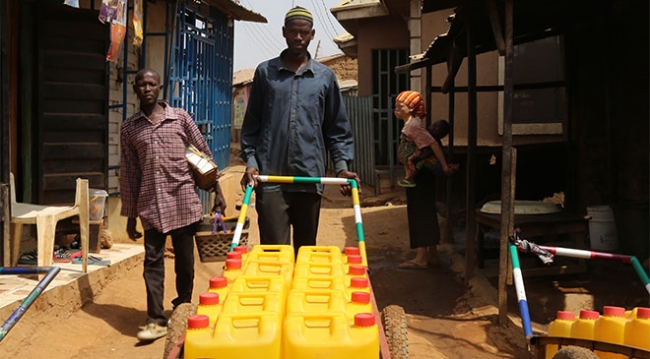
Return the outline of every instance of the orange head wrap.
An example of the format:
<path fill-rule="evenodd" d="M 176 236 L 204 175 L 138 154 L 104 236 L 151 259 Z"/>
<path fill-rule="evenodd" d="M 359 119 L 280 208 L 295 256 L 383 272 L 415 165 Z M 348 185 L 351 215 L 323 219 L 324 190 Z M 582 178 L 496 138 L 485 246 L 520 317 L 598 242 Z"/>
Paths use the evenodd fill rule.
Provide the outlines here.
<path fill-rule="evenodd" d="M 423 99 L 419 92 L 410 90 L 401 92 L 397 97 L 396 100 L 401 102 L 407 105 L 415 116 L 422 118 L 426 117 L 426 110 Z"/>

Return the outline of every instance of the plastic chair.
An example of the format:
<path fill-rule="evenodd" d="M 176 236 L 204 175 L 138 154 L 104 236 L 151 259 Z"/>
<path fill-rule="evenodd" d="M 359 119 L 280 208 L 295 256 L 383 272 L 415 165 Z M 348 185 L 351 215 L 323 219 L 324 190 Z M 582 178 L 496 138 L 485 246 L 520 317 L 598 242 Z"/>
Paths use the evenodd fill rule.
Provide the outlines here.
<path fill-rule="evenodd" d="M 11 240 L 11 266 L 16 266 L 20 256 L 20 247 L 22 235 L 22 226 L 26 224 L 36 225 L 37 233 L 37 267 L 52 266 L 56 227 L 58 221 L 75 216 L 79 217 L 81 246 L 82 250 L 82 272 L 87 273 L 87 265 L 89 238 L 89 207 L 88 180 L 79 178 L 76 181 L 75 205 L 71 206 L 50 206 L 16 202 L 14 174 L 10 173 L 11 199 L 11 229 L 12 233 Z"/>

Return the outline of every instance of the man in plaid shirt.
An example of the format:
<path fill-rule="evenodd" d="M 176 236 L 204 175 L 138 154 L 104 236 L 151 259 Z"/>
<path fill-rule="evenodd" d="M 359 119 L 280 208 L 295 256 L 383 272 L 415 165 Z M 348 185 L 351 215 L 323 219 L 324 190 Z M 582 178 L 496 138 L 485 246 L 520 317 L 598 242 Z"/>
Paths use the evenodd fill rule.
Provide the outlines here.
<path fill-rule="evenodd" d="M 177 298 L 171 301 L 174 308 L 183 303 L 191 303 L 194 277 L 194 234 L 203 214 L 192 170 L 185 156 L 186 147 L 191 144 L 211 157 L 210 150 L 191 116 L 184 109 L 170 107 L 165 101 L 157 101 L 162 87 L 159 74 L 151 69 L 143 69 L 136 74 L 133 89 L 140 102 L 140 111 L 126 120 L 121 127 L 121 168 L 120 177 L 122 206 L 121 215 L 128 217 L 126 231 L 133 241 L 143 236 L 136 229 L 136 217 L 140 218 L 144 231 L 145 260 L 144 265 L 144 274 L 147 296 L 147 326 L 136 336 L 143 341 L 154 340 L 167 334 L 167 319 L 163 309 L 164 287 L 164 257 L 166 237 L 171 234 L 174 249 Z M 217 181 L 215 204 L 225 210 L 226 205 Z"/>

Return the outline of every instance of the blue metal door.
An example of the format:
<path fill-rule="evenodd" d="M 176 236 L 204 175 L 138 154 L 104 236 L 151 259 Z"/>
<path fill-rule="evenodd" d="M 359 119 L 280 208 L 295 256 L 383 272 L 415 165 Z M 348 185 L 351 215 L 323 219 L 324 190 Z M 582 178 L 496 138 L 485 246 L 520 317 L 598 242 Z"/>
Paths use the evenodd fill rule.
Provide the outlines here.
<path fill-rule="evenodd" d="M 231 116 L 233 41 L 233 28 L 229 24 L 228 16 L 215 8 L 202 3 L 179 1 L 176 5 L 174 38 L 172 42 L 168 92 L 167 98 L 172 106 L 182 108 L 192 115 L 199 128 L 205 137 L 219 168 L 223 169 L 229 166 L 231 129 Z"/>

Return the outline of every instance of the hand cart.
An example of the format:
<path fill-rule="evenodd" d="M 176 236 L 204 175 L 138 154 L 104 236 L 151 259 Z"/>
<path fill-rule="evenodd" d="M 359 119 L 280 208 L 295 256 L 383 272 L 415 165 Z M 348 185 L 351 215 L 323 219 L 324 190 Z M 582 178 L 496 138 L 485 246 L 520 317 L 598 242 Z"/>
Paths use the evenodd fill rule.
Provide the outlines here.
<path fill-rule="evenodd" d="M 373 294 L 371 285 L 369 284 L 371 303 L 379 332 L 380 358 L 408 358 L 408 340 L 406 316 L 402 307 L 395 305 L 388 306 L 380 312 Z M 258 181 L 263 182 L 304 184 L 349 185 L 352 190 L 352 196 L 359 252 L 362 258 L 362 266 L 368 265 L 359 198 L 358 183 L 353 179 L 325 177 L 298 177 L 257 175 Z M 177 307 L 171 316 L 168 326 L 168 334 L 166 340 L 164 358 L 183 358 L 185 331 L 187 327 L 187 319 L 196 313 L 197 305 L 189 303 Z M 244 226 L 253 188 L 250 184 L 246 189 L 230 249 L 231 252 L 238 246 Z M 219 353 L 215 353 L 214 358 L 218 357 Z"/>

